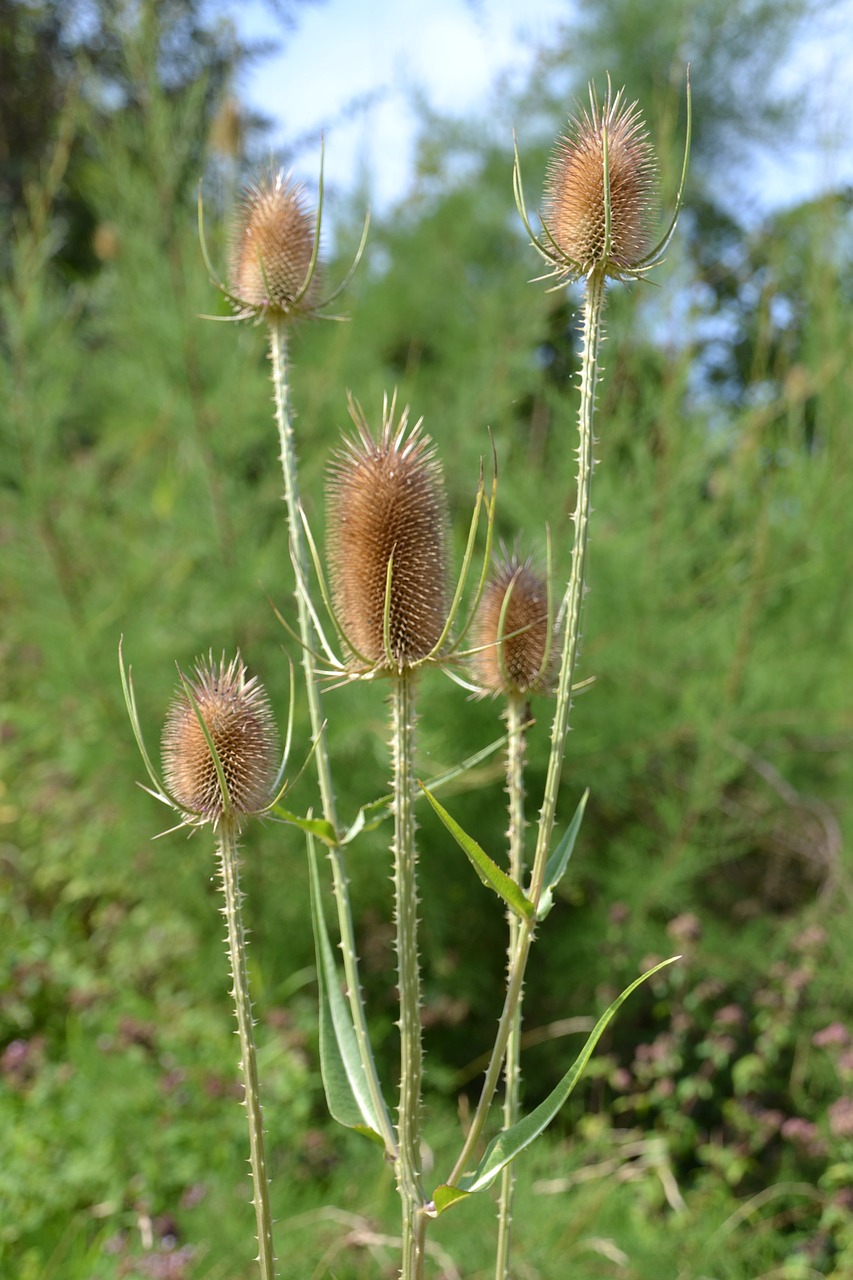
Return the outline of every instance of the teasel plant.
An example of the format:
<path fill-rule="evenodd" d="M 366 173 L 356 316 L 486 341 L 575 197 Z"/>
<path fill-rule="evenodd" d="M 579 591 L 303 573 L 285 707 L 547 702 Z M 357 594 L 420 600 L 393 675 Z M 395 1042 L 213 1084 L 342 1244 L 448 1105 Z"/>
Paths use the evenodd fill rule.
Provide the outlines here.
<path fill-rule="evenodd" d="M 657 191 L 656 161 L 637 107 L 608 86 L 603 103 L 590 86 L 589 110 L 581 110 L 557 145 L 548 170 L 540 234 L 534 233 L 524 200 L 519 157 L 515 151 L 514 188 L 521 219 L 555 286 L 584 281 L 577 487 L 571 566 L 555 624 L 550 602 L 546 611 L 545 648 L 536 667 L 515 668 L 518 640 L 536 634 L 539 618 L 513 616 L 527 582 L 518 562 L 498 573 L 491 638 L 476 637 L 480 660 L 493 649 L 500 690 L 508 701 L 509 872 L 504 871 L 438 801 L 433 786 L 419 785 L 414 767 L 415 691 L 421 666 L 464 658 L 463 644 L 484 588 L 490 546 L 468 620 L 455 632 L 482 506 L 486 508 L 490 543 L 495 501 L 486 498 L 481 477 L 462 573 L 451 600 L 447 581 L 445 507 L 437 461 L 427 438 L 387 401 L 375 436 L 357 405 L 351 405 L 357 431 L 333 462 L 329 490 L 329 584 L 299 501 L 287 378 L 287 325 L 320 313 L 318 264 L 319 228 L 298 196 L 299 215 L 287 233 L 300 245 L 305 271 L 293 270 L 278 295 L 272 287 L 281 267 L 260 231 L 267 226 L 267 202 L 295 193 L 281 175 L 246 195 L 226 293 L 239 317 L 268 323 L 302 651 L 323 812 L 321 820 L 276 811 L 307 831 L 310 855 L 312 909 L 321 993 L 320 1034 L 324 1084 L 332 1116 L 376 1139 L 395 1168 L 402 1206 L 402 1280 L 423 1280 L 427 1221 L 502 1179 L 497 1278 L 509 1277 L 510 1163 L 542 1134 L 572 1092 L 605 1029 L 625 999 L 669 960 L 635 979 L 601 1015 L 571 1067 L 547 1097 L 528 1115 L 519 1116 L 517 1092 L 521 1002 L 528 957 L 539 925 L 551 911 L 582 822 L 586 793 L 565 833 L 555 842 L 556 811 L 580 637 L 593 465 L 595 401 L 607 279 L 642 279 L 660 260 L 675 230 L 686 178 L 690 136 L 690 97 L 688 80 L 686 144 L 674 216 L 658 244 L 648 247 Z M 506 996 L 480 1094 L 457 1157 L 444 1181 L 427 1192 L 420 1158 L 422 1057 L 417 919 L 415 800 L 419 790 L 512 918 Z M 392 1124 L 374 1064 L 360 987 L 343 848 L 368 822 L 366 805 L 346 831 L 337 824 L 319 683 L 381 679 L 390 684 L 396 917 L 401 1039 L 400 1090 L 397 1125 Z M 524 869 L 523 723 L 527 694 L 552 690 L 555 698 L 548 763 L 529 874 Z M 314 845 L 317 837 L 327 845 L 332 863 L 344 965 L 345 998 L 324 919 Z M 502 1070 L 515 1082 L 505 1103 L 503 1128 L 484 1146 L 485 1133 Z M 309 586 L 308 555 L 340 644 L 339 655 L 325 636 Z M 436 586 L 427 600 L 423 580 L 431 574 Z M 359 553 L 370 570 L 354 570 Z"/>
<path fill-rule="evenodd" d="M 553 834 L 558 788 L 569 721 L 572 685 L 579 648 L 595 444 L 594 425 L 596 387 L 602 376 L 600 356 L 605 291 L 607 280 L 642 280 L 661 261 L 674 233 L 682 203 L 689 160 L 692 117 L 688 67 L 686 136 L 682 169 L 672 217 L 659 241 L 652 242 L 651 227 L 658 199 L 658 170 L 655 156 L 638 104 L 626 102 L 624 88 L 614 94 L 608 77 L 605 99 L 600 102 L 594 84 L 589 85 L 589 108 L 579 108 L 553 149 L 546 177 L 540 236 L 533 231 L 524 198 L 519 153 L 516 145 L 513 178 L 517 208 L 532 244 L 548 269 L 542 279 L 555 281 L 554 288 L 582 280 L 584 288 L 581 316 L 582 346 L 579 385 L 577 499 L 573 516 L 574 534 L 570 575 L 562 605 L 565 621 L 544 797 L 539 820 L 530 896 L 537 903 L 543 889 L 545 865 Z"/>
<path fill-rule="evenodd" d="M 134 735 L 152 786 L 143 788 L 179 815 L 178 827 L 193 829 L 209 826 L 214 834 L 226 923 L 226 946 L 229 959 L 248 1127 L 260 1280 L 275 1280 L 276 1268 L 264 1132 L 247 963 L 247 941 L 243 921 L 238 852 L 239 836 L 246 820 L 272 812 L 288 785 L 284 779 L 292 733 L 292 698 L 284 751 L 279 761 L 278 735 L 267 693 L 256 677 L 250 677 L 239 653 L 231 660 L 200 659 L 189 676 L 178 669 L 179 684 L 166 716 L 162 737 L 162 775 L 156 770 L 145 744 L 137 707 L 131 668 L 125 665 L 120 645 L 119 658 L 122 688 Z"/>
<path fill-rule="evenodd" d="M 363 826 L 362 814 L 347 831 L 339 823 L 316 658 L 315 614 L 305 584 L 308 579 L 308 557 L 301 508 L 297 454 L 290 386 L 289 338 L 292 325 L 316 319 L 344 320 L 328 310 L 349 284 L 364 254 L 370 219 L 368 211 L 353 262 L 341 282 L 327 294 L 323 290 L 320 252 L 324 199 L 323 158 L 321 154 L 316 212 L 311 209 L 305 187 L 283 171 L 272 168 L 244 188 L 231 228 L 227 285 L 220 280 L 210 260 L 205 241 L 202 197 L 199 193 L 199 229 L 202 254 L 212 282 L 233 308 L 231 319 L 266 324 L 291 558 L 294 571 L 299 644 L 304 675 L 322 817 L 301 823 L 323 840 L 330 860 L 357 1061 L 358 1090 L 369 1131 L 378 1133 L 390 1158 L 394 1155 L 395 1143 L 371 1048 L 361 990 L 348 879 L 344 854 L 345 846 Z M 281 814 L 297 822 L 294 814 Z"/>
<path fill-rule="evenodd" d="M 518 664 L 519 653 L 536 654 L 535 636 L 543 620 L 519 610 L 524 594 L 538 595 L 529 566 L 514 559 L 500 567 L 483 600 L 477 663 L 483 687 L 507 696 L 510 874 L 506 875 L 428 792 L 430 803 L 486 881 L 504 900 L 511 916 L 507 989 L 498 1031 L 462 1149 L 445 1183 L 435 1189 L 431 1206 L 435 1214 L 488 1187 L 501 1175 L 496 1280 L 508 1280 L 512 1190 L 511 1161 L 543 1132 L 575 1087 L 604 1029 L 631 993 L 674 957 L 634 980 L 599 1018 L 576 1060 L 552 1092 L 529 1115 L 518 1118 L 519 1047 L 522 990 L 528 957 L 538 924 L 550 913 L 580 830 L 589 791 L 584 791 L 568 829 L 554 844 L 557 803 L 581 633 L 593 469 L 595 390 L 601 375 L 600 352 L 605 289 L 608 279 L 641 280 L 659 263 L 673 235 L 682 201 L 690 150 L 691 102 L 688 72 L 685 151 L 674 213 L 663 236 L 653 245 L 650 228 L 657 200 L 657 162 L 637 105 L 625 103 L 624 89 L 614 95 L 609 79 L 603 103 L 589 86 L 589 108 L 580 110 L 556 145 L 547 172 L 541 235 L 534 233 L 525 203 L 517 145 L 513 177 L 516 203 L 525 228 L 557 288 L 573 281 L 583 281 L 577 493 L 570 574 L 558 613 L 559 663 L 552 663 L 552 609 L 546 607 L 544 641 L 538 661 Z M 551 685 L 553 668 L 555 701 L 547 771 L 529 877 L 523 884 L 523 754 L 525 693 Z M 502 1068 L 506 1077 L 503 1130 L 478 1154 Z"/>
<path fill-rule="evenodd" d="M 315 613 L 326 678 L 337 684 L 358 680 L 383 680 L 389 688 L 392 780 L 394 914 L 398 975 L 400 1054 L 399 1098 L 393 1143 L 384 1145 L 394 1165 L 401 1206 L 401 1277 L 412 1280 L 423 1276 L 427 1222 L 433 1206 L 425 1190 L 421 1164 L 422 1048 L 415 804 L 420 793 L 415 763 L 417 681 L 424 666 L 448 664 L 457 655 L 474 618 L 474 607 L 456 631 L 483 514 L 486 519 L 486 553 L 474 597 L 478 600 L 485 584 L 494 515 L 495 487 L 486 495 L 482 467 L 462 568 L 453 594 L 450 589 L 449 519 L 442 471 L 433 443 L 418 421 L 411 425 L 408 406 L 398 413 L 395 396 L 385 397 L 379 429 L 374 433 L 360 405 L 350 396 L 350 412 L 355 428 L 331 460 L 327 489 L 327 577 L 312 533 L 304 521 L 317 580 L 338 644 L 330 643 Z M 323 920 L 312 848 L 313 910 L 323 997 L 330 1001 L 328 1034 L 321 1038 L 321 1063 L 329 1108 L 334 1116 L 381 1139 L 374 1119 L 359 1098 L 358 1077 L 352 1066 L 351 1031 L 334 1003 L 336 975 Z"/>
<path fill-rule="evenodd" d="M 567 1081 L 533 1116 L 533 1133 L 517 1117 L 517 1094 L 511 1120 L 471 1173 L 465 1173 L 479 1144 L 513 1031 L 518 1032 L 522 981 L 536 914 L 521 884 L 520 846 L 523 820 L 513 808 L 519 832 L 512 838 L 516 866 L 505 873 L 459 825 L 434 795 L 437 786 L 417 782 L 414 760 L 417 684 L 421 668 L 477 658 L 484 673 L 488 655 L 513 698 L 512 724 L 522 727 L 527 715 L 520 697 L 550 684 L 553 622 L 548 601 L 543 629 L 540 585 L 527 564 L 514 564 L 496 590 L 486 585 L 496 490 L 486 500 L 481 477 L 462 568 L 452 600 L 448 601 L 447 519 L 441 474 L 430 439 L 386 398 L 379 432 L 373 433 L 359 405 L 350 401 L 356 430 L 334 457 L 330 470 L 327 503 L 328 582 L 311 530 L 305 525 L 319 588 L 339 643 L 339 654 L 315 619 L 329 681 L 384 680 L 390 684 L 395 921 L 400 1018 L 400 1085 L 395 1147 L 385 1152 L 393 1159 L 402 1209 L 402 1280 L 423 1280 L 428 1222 L 454 1203 L 488 1186 L 551 1120 L 576 1081 L 612 1013 L 642 979 L 626 991 L 600 1021 Z M 421 792 L 470 859 L 481 879 L 523 924 L 512 940 L 507 996 L 480 1103 L 450 1180 L 428 1193 L 421 1165 L 422 1056 L 415 803 Z M 359 1095 L 360 1080 L 348 1042 L 352 1034 L 341 1007 L 332 950 L 320 909 L 316 862 L 312 852 L 313 913 L 321 986 L 321 1066 L 332 1116 L 375 1137 L 382 1137 Z M 466 621 L 456 630 L 483 504 L 487 515 L 486 555 Z M 549 894 L 563 873 L 580 820 L 580 814 L 549 864 Z M 482 622 L 471 649 L 463 646 L 478 614 L 489 616 L 489 603 L 497 632 L 488 635 Z M 519 732 L 509 750 L 515 796 L 521 799 Z M 527 635 L 527 654 L 507 647 Z M 506 1190 L 507 1220 L 511 1196 Z"/>
<path fill-rule="evenodd" d="M 474 648 L 471 663 L 475 692 L 503 699 L 507 734 L 506 761 L 506 792 L 508 799 L 507 855 L 509 877 L 522 890 L 525 867 L 525 764 L 528 727 L 532 724 L 531 694 L 550 694 L 553 685 L 555 646 L 559 639 L 559 627 L 552 608 L 550 539 L 548 541 L 548 572 L 544 577 L 535 568 L 531 557 L 521 560 L 517 544 L 511 553 L 503 547 L 481 599 L 473 631 Z M 510 1012 L 504 1062 L 503 1130 L 508 1132 L 519 1119 L 521 1062 L 522 990 Z M 515 1173 L 514 1162 L 504 1167 L 500 1179 L 495 1275 L 499 1280 L 508 1277 Z M 516 912 L 507 908 L 508 939 L 507 982 L 512 986 L 522 924 Z"/>

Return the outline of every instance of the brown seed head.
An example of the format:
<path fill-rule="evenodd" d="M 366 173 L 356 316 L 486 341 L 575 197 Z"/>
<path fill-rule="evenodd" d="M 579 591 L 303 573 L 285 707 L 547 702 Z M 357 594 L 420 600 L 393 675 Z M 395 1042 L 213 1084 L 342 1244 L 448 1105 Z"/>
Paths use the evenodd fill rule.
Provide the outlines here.
<path fill-rule="evenodd" d="M 549 638 L 548 595 L 546 583 L 535 571 L 530 560 L 522 561 L 514 554 L 499 561 L 486 587 L 477 613 L 474 644 L 480 650 L 473 656 L 476 679 L 486 692 L 509 694 L 547 691 L 551 682 L 556 651 L 553 632 Z"/>
<path fill-rule="evenodd" d="M 278 764 L 277 736 L 267 694 L 256 678 L 247 679 L 246 669 L 239 655 L 226 665 L 224 655 L 217 667 L 211 656 L 207 661 L 200 660 L 187 684 L 216 749 L 226 781 L 231 808 L 238 818 L 261 812 L 269 802 Z M 182 685 L 177 691 L 168 711 L 162 739 L 163 768 L 167 787 L 190 821 L 218 823 L 226 809 L 214 760 L 192 703 Z"/>
<path fill-rule="evenodd" d="M 229 286 L 240 315 L 249 316 L 271 313 L 289 317 L 312 314 L 319 287 L 319 274 L 316 267 L 306 288 L 314 248 L 315 222 L 307 208 L 304 188 L 279 171 L 264 175 L 255 183 L 244 189 L 232 233 Z"/>
<path fill-rule="evenodd" d="M 594 88 L 590 85 L 590 110 L 581 109 L 557 143 L 549 162 L 545 186 L 543 222 L 561 254 L 567 259 L 567 275 L 586 275 L 602 262 L 609 268 L 607 274 L 615 277 L 639 263 L 650 246 L 651 224 L 657 201 L 658 177 L 655 157 L 637 104 L 624 105 L 621 89 L 613 98 L 609 86 L 605 102 L 599 105 Z M 611 244 L 607 253 L 606 231 L 604 149 L 607 137 L 611 218 Z"/>
<path fill-rule="evenodd" d="M 335 607 L 347 642 L 372 667 L 401 670 L 414 665 L 431 653 L 440 638 L 447 619 L 447 508 L 442 473 L 431 439 L 420 431 L 420 422 L 407 432 L 408 407 L 394 424 L 394 401 L 384 408 L 381 436 L 376 441 L 358 406 L 350 407 L 358 431 L 332 459 L 327 490 L 327 542 Z M 388 651 L 384 631 L 388 566 L 392 558 L 389 609 Z"/>

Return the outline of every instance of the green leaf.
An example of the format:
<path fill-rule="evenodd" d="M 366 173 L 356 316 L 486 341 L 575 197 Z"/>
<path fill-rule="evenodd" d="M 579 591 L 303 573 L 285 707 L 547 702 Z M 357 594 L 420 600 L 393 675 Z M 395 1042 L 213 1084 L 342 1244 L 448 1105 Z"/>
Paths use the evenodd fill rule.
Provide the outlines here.
<path fill-rule="evenodd" d="M 432 1206 L 427 1206 L 426 1211 L 429 1217 L 437 1217 L 454 1204 L 463 1199 L 467 1199 L 470 1193 L 456 1187 L 444 1183 L 435 1190 Z"/>
<path fill-rule="evenodd" d="M 340 839 L 340 845 L 346 845 L 362 832 L 372 831 L 393 815 L 393 795 L 389 793 L 362 806 L 352 823 Z M 430 779 L 429 786 L 434 791 L 457 779 L 467 771 L 481 764 L 506 744 L 506 734 L 470 756 L 455 766 Z"/>
<path fill-rule="evenodd" d="M 461 1178 L 457 1186 L 445 1184 L 437 1188 L 433 1197 L 436 1215 L 467 1196 L 488 1188 L 504 1168 L 522 1151 L 533 1143 L 551 1122 L 570 1095 L 581 1076 L 603 1032 L 624 1001 L 645 981 L 680 957 L 674 956 L 662 962 L 639 977 L 624 990 L 599 1019 L 574 1063 L 556 1087 L 541 1104 L 509 1129 L 498 1134 L 489 1145 L 482 1159 L 474 1172 Z"/>
<path fill-rule="evenodd" d="M 573 818 L 566 832 L 548 861 L 545 872 L 544 885 L 537 912 L 537 920 L 544 920 L 550 912 L 554 904 L 553 893 L 566 871 L 582 822 L 590 792 L 588 787 L 584 792 L 578 805 Z"/>
<path fill-rule="evenodd" d="M 533 905 L 513 879 L 500 869 L 488 856 L 477 842 L 470 837 L 443 807 L 422 782 L 421 788 L 437 815 L 468 857 L 484 884 L 491 889 L 522 919 L 531 919 L 534 909 Z"/>
<path fill-rule="evenodd" d="M 344 845 L 350 843 L 359 833 L 373 830 L 392 816 L 393 795 L 389 793 L 362 806 L 359 810 L 354 820 L 340 840 L 340 844 Z M 506 744 L 506 734 L 451 768 L 429 779 L 429 787 L 434 791 L 450 783 L 482 763 Z"/>
<path fill-rule="evenodd" d="M 291 812 L 278 803 L 270 810 L 274 815 L 291 825 L 295 826 L 302 830 L 308 835 L 317 838 L 327 845 L 333 846 L 339 844 L 334 828 L 330 822 L 320 818 L 304 818 Z"/>
<path fill-rule="evenodd" d="M 345 846 L 363 831 L 372 831 L 391 815 L 391 803 L 393 798 L 390 794 L 361 806 L 354 820 L 341 839 L 340 843 Z"/>
<path fill-rule="evenodd" d="M 121 683 L 125 702 L 133 733 L 147 772 L 155 788 L 158 798 L 171 799 L 165 795 L 164 787 L 150 758 L 144 741 L 135 698 L 131 667 L 125 668 L 123 653 L 123 636 L 119 643 L 119 662 Z"/>
<path fill-rule="evenodd" d="M 340 843 L 342 845 L 348 844 L 359 835 L 365 826 L 365 811 L 363 807 L 358 810 L 354 820 L 341 838 Z"/>
<path fill-rule="evenodd" d="M 456 765 L 429 779 L 429 787 L 433 792 L 445 787 L 451 782 L 481 764 L 506 744 L 507 736 L 503 735 Z"/>
<path fill-rule="evenodd" d="M 328 1108 L 333 1118 L 346 1127 L 355 1129 L 382 1145 L 381 1128 L 366 1084 L 355 1035 L 347 1004 L 341 992 L 341 984 L 323 913 L 316 851 L 310 834 L 308 840 L 312 919 L 315 943 L 320 1001 L 320 1051 L 321 1071 Z"/>

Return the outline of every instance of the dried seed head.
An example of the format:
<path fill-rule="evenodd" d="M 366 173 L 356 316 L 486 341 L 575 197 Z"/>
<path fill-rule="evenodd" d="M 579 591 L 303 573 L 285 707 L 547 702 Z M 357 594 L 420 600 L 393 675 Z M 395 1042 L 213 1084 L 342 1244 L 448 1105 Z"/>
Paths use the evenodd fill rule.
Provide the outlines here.
<path fill-rule="evenodd" d="M 239 654 L 226 666 L 224 655 L 217 667 L 211 655 L 207 661 L 200 660 L 187 684 L 217 752 L 226 781 L 230 806 L 237 818 L 261 812 L 269 802 L 278 764 L 277 735 L 267 694 L 255 677 L 249 679 Z M 218 824 L 226 808 L 212 753 L 186 690 L 180 686 L 169 708 L 162 738 L 163 771 L 168 789 L 190 822 Z"/>
<path fill-rule="evenodd" d="M 319 285 L 318 270 L 311 268 L 315 236 L 315 220 L 307 209 L 304 187 L 279 171 L 263 175 L 256 183 L 244 188 L 232 232 L 229 286 L 240 315 L 247 317 L 271 313 L 289 317 L 312 314 L 317 298 Z"/>
<path fill-rule="evenodd" d="M 622 89 L 612 98 L 609 85 L 605 102 L 600 104 L 591 84 L 589 111 L 581 109 L 557 143 L 548 166 L 545 188 L 543 222 L 558 251 L 566 260 L 566 275 L 586 275 L 602 263 L 613 278 L 637 265 L 650 248 L 651 225 L 656 209 L 658 190 L 657 164 L 637 103 L 625 106 Z M 605 135 L 607 142 L 610 202 L 610 244 L 608 249 L 606 232 Z"/>
<path fill-rule="evenodd" d="M 334 457 L 330 468 L 327 497 L 327 542 L 335 607 L 345 638 L 356 654 L 374 667 L 402 670 L 429 656 L 439 641 L 447 619 L 447 508 L 442 473 L 431 439 L 420 431 L 420 422 L 407 432 L 408 407 L 394 425 L 394 402 L 384 408 L 381 436 L 375 440 L 358 406 L 350 407 L 358 431 Z M 393 558 L 387 605 L 388 635 L 385 631 L 388 565 Z"/>
<path fill-rule="evenodd" d="M 509 694 L 546 691 L 551 684 L 556 650 L 552 626 L 550 636 L 547 583 L 534 571 L 530 558 L 522 562 L 515 553 L 498 562 L 483 594 L 475 622 L 474 644 L 479 651 L 473 656 L 476 680 L 486 692 Z"/>

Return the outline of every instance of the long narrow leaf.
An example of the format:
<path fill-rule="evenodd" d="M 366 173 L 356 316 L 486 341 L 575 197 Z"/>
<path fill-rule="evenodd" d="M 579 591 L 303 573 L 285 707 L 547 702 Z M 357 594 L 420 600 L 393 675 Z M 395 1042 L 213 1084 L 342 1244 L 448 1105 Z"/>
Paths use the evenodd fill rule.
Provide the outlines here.
<path fill-rule="evenodd" d="M 381 1144 L 380 1126 L 365 1080 L 347 1004 L 341 992 L 339 976 L 323 913 L 316 851 L 310 834 L 308 840 L 312 918 L 314 933 L 320 1001 L 320 1053 L 321 1071 L 328 1108 L 333 1118 L 346 1127 L 353 1128 Z"/>
<path fill-rule="evenodd" d="M 429 787 L 433 792 L 445 787 L 452 781 L 481 764 L 505 745 L 507 740 L 506 735 L 502 735 L 477 752 L 466 758 L 458 764 L 429 779 Z"/>
<path fill-rule="evenodd" d="M 589 787 L 584 792 L 569 827 L 546 865 L 543 890 L 537 912 L 537 921 L 545 919 L 554 905 L 554 891 L 565 873 L 580 829 L 589 795 Z"/>
<path fill-rule="evenodd" d="M 123 637 L 121 637 L 118 651 L 121 683 L 125 702 L 133 733 L 147 772 L 156 790 L 149 793 L 161 800 L 172 799 L 164 794 L 165 789 L 150 758 L 144 741 L 136 703 L 132 677 L 132 670 L 129 666 L 125 669 L 123 654 Z"/>
<path fill-rule="evenodd" d="M 391 817 L 393 812 L 392 805 L 393 797 L 390 792 L 361 807 L 351 825 L 340 839 L 340 844 L 347 844 L 363 831 L 372 831 L 384 821 Z M 505 745 L 506 739 L 504 735 L 449 769 L 432 777 L 429 781 L 429 788 L 434 791 L 461 777 L 467 771 L 476 767 Z"/>
<path fill-rule="evenodd" d="M 309 836 L 318 838 L 325 844 L 331 846 L 336 845 L 338 841 L 334 828 L 327 820 L 320 818 L 305 818 L 293 813 L 280 804 L 276 804 L 270 811 L 272 815 L 289 824 L 297 827 Z"/>
<path fill-rule="evenodd" d="M 433 809 L 459 845 L 468 857 L 484 884 L 491 889 L 522 919 L 530 919 L 534 909 L 533 904 L 525 895 L 515 881 L 498 867 L 475 840 L 469 836 L 425 786 L 421 783 L 421 788 Z"/>
<path fill-rule="evenodd" d="M 344 845 L 350 842 L 363 831 L 373 831 L 384 821 L 392 815 L 392 796 L 389 794 L 367 803 L 360 808 L 353 822 L 341 838 L 340 843 Z"/>
<path fill-rule="evenodd" d="M 574 1063 L 556 1087 L 541 1104 L 509 1129 L 502 1132 L 490 1143 L 476 1170 L 460 1179 L 458 1186 L 442 1185 L 437 1188 L 433 1196 L 434 1210 L 436 1216 L 458 1201 L 489 1187 L 504 1168 L 522 1151 L 533 1143 L 552 1121 L 572 1092 L 604 1031 L 624 1001 L 645 981 L 680 957 L 674 956 L 660 963 L 639 977 L 624 990 L 599 1019 Z"/>

